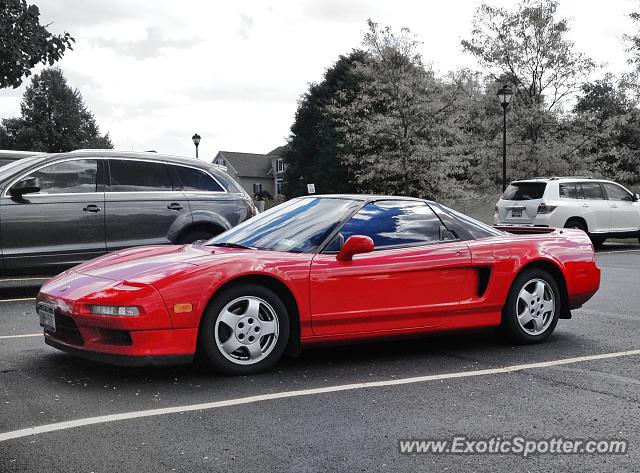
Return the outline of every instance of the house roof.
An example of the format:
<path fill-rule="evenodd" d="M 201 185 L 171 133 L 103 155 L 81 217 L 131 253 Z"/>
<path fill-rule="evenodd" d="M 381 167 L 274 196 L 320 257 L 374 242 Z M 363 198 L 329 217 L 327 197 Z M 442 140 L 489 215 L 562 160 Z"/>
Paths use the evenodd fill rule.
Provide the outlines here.
<path fill-rule="evenodd" d="M 281 156 L 284 151 L 288 146 L 288 144 L 286 145 L 280 146 L 267 153 L 267 156 L 272 157 L 277 157 Z"/>
<path fill-rule="evenodd" d="M 269 156 L 264 154 L 248 153 L 224 151 L 220 151 L 216 157 L 216 158 L 221 157 L 237 172 L 239 176 L 248 177 L 266 177 L 272 168 Z"/>

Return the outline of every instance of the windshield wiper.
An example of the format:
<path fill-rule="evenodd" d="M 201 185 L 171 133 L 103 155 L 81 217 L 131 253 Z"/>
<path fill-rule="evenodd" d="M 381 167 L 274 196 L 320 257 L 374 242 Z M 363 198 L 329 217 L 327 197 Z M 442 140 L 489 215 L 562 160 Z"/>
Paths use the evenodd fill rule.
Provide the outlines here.
<path fill-rule="evenodd" d="M 228 248 L 250 249 L 256 249 L 256 248 L 236 243 L 228 242 L 222 242 L 218 243 L 213 243 L 208 246 L 216 246 Z"/>

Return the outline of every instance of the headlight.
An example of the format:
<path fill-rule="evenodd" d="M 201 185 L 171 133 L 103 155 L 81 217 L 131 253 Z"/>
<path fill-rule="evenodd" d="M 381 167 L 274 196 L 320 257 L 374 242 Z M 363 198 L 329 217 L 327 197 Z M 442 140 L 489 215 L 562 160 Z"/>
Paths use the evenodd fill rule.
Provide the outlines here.
<path fill-rule="evenodd" d="M 97 315 L 124 316 L 135 316 L 140 315 L 140 309 L 135 306 L 120 306 L 98 305 L 90 305 L 89 310 L 92 314 Z"/>

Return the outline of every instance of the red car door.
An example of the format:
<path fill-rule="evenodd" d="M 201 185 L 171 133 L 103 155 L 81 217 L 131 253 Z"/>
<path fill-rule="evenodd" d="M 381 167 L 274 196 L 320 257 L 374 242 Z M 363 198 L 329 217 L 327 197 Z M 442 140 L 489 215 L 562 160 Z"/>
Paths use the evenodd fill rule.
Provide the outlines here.
<path fill-rule="evenodd" d="M 444 238 L 451 237 L 443 228 L 443 224 L 427 205 L 419 201 L 379 201 L 366 205 L 341 229 L 341 236 L 345 239 L 355 234 L 371 236 L 376 248 L 372 253 L 356 255 L 352 261 L 337 261 L 336 254 L 337 247 L 330 244 L 324 252 L 314 256 L 310 273 L 310 306 L 314 335 L 327 335 L 426 328 L 440 325 L 459 305 L 461 301 L 473 298 L 477 291 L 476 274 L 472 269 L 470 251 L 464 242 Z"/>

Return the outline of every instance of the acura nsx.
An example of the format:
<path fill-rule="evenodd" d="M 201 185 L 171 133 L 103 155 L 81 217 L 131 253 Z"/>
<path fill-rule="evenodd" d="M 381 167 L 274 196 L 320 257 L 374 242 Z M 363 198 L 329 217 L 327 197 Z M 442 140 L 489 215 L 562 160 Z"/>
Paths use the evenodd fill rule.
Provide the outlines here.
<path fill-rule="evenodd" d="M 600 276 L 590 238 L 581 230 L 540 228 L 519 235 L 491 227 L 434 202 L 403 197 L 360 195 L 332 195 L 295 198 L 244 222 L 206 242 L 182 245 L 141 247 L 111 253 L 70 269 L 45 283 L 35 302 L 47 345 L 91 359 L 121 365 L 168 364 L 190 362 L 196 355 L 218 372 L 244 374 L 262 371 L 276 363 L 285 353 L 294 354 L 304 348 L 316 344 L 491 327 L 517 344 L 541 342 L 551 335 L 560 319 L 567 319 L 599 289 Z"/>

